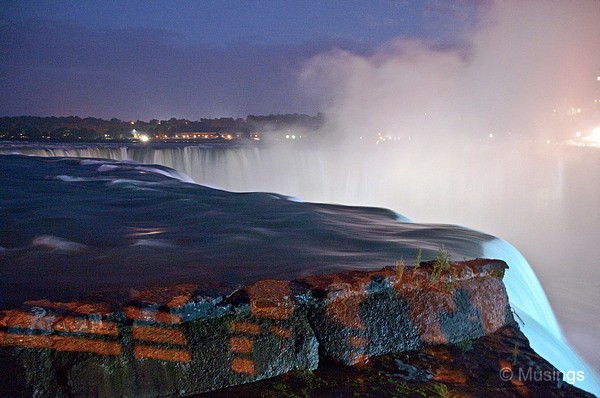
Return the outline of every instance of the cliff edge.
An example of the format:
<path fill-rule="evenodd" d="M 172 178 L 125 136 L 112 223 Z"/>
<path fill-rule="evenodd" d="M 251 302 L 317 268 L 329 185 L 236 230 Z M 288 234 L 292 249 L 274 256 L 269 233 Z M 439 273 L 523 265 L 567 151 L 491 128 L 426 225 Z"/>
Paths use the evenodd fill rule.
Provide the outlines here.
<path fill-rule="evenodd" d="M 294 391 L 304 391 L 306 396 L 352 396 L 352 387 L 376 397 L 382 391 L 397 396 L 448 391 L 448 385 L 466 386 L 461 392 L 470 392 L 468 387 L 485 386 L 496 388 L 506 396 L 527 395 L 539 390 L 551 396 L 589 396 L 556 376 L 554 380 L 525 380 L 512 374 L 519 366 L 538 371 L 558 371 L 533 352 L 514 321 L 502 279 L 507 266 L 499 260 L 479 259 L 455 263 L 431 261 L 407 267 L 402 264 L 377 270 L 310 276 L 289 281 L 265 280 L 243 287 L 217 283 L 174 286 L 143 291 L 133 291 L 127 300 L 111 301 L 109 297 L 94 297 L 75 302 L 30 301 L 15 309 L 0 311 L 0 395 L 16 397 L 166 397 L 185 396 L 217 390 L 211 394 L 257 395 L 271 390 L 272 396 L 294 396 Z M 511 377 L 504 380 L 503 369 L 510 369 Z M 363 384 L 354 386 L 359 374 Z M 240 386 L 268 378 L 263 382 Z"/>

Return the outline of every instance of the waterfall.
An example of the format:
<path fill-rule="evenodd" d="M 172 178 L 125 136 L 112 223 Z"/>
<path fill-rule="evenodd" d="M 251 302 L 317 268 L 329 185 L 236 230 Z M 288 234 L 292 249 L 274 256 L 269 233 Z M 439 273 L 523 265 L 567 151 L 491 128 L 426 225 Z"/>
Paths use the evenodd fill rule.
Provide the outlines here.
<path fill-rule="evenodd" d="M 589 199 L 582 202 L 576 193 L 585 192 L 595 198 L 600 197 L 600 186 L 587 184 L 577 171 L 583 167 L 600 173 L 597 153 L 581 155 L 554 148 L 550 149 L 476 146 L 423 147 L 415 142 L 383 147 L 353 146 L 344 150 L 298 145 L 281 145 L 269 147 L 241 146 L 176 145 L 1 145 L 0 152 L 12 152 L 40 156 L 107 158 L 168 166 L 189 175 L 196 183 L 235 192 L 257 191 L 272 192 L 299 198 L 304 201 L 385 207 L 406 215 L 418 222 L 450 223 L 464 225 L 508 239 L 527 251 L 539 246 L 552 252 L 543 242 L 546 234 L 556 242 L 569 242 L 576 234 L 597 233 L 597 212 Z M 573 380 L 577 386 L 598 394 L 600 388 L 593 370 L 587 366 L 569 346 L 562 333 L 549 301 L 534 271 L 523 255 L 506 241 L 498 239 L 483 245 L 482 251 L 486 257 L 504 259 L 510 266 L 505 282 L 512 307 L 523 322 L 522 328 L 533 348 L 564 373 L 581 370 L 585 371 L 585 381 Z M 561 262 L 533 257 L 533 263 L 537 272 L 548 278 L 559 277 L 564 270 Z M 599 267 L 582 269 L 585 257 L 577 257 L 579 251 L 574 250 L 571 271 L 577 267 L 583 276 L 593 278 Z M 596 245 L 587 241 L 581 244 L 582 252 L 598 261 Z M 579 291 L 571 287 L 584 301 L 597 302 L 593 291 Z M 600 310 L 586 315 L 589 329 L 600 319 Z M 574 206 L 584 206 L 580 213 L 573 213 Z"/>

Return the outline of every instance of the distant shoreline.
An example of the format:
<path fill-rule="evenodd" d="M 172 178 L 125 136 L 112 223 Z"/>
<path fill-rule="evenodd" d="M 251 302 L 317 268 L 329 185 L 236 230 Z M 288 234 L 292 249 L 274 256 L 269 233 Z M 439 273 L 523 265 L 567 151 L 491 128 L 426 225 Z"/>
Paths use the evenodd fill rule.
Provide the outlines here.
<path fill-rule="evenodd" d="M 63 117 L 38 117 L 34 116 L 0 117 L 0 140 L 12 141 L 61 142 L 80 142 L 84 141 L 99 142 L 134 142 L 138 140 L 197 140 L 201 141 L 246 139 L 259 140 L 265 134 L 280 132 L 291 134 L 303 134 L 318 131 L 324 123 L 324 116 L 320 113 L 314 116 L 294 114 L 259 116 L 250 115 L 245 118 L 233 118 L 201 119 L 197 121 L 173 118 L 166 120 L 153 119 L 147 122 L 139 120 L 124 121 L 116 118 L 106 120 L 97 118 Z"/>

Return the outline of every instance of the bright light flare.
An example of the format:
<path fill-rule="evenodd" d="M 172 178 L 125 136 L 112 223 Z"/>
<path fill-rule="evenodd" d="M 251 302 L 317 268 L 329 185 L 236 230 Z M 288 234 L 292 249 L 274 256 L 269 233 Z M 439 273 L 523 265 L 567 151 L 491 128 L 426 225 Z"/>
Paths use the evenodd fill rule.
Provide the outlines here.
<path fill-rule="evenodd" d="M 581 132 L 577 132 L 576 136 L 578 140 L 570 142 L 570 145 L 582 146 L 591 147 L 595 147 L 600 148 L 600 126 L 599 126 L 592 130 L 590 135 L 582 136 Z"/>
<path fill-rule="evenodd" d="M 590 138 L 591 140 L 596 141 L 597 144 L 600 144 L 600 125 L 593 130 L 591 135 Z"/>
<path fill-rule="evenodd" d="M 566 144 L 569 145 L 584 147 L 591 147 L 600 148 L 600 126 L 598 126 L 592 130 L 589 135 L 585 135 L 580 131 L 575 132 L 575 139 L 570 140 L 566 141 Z"/>

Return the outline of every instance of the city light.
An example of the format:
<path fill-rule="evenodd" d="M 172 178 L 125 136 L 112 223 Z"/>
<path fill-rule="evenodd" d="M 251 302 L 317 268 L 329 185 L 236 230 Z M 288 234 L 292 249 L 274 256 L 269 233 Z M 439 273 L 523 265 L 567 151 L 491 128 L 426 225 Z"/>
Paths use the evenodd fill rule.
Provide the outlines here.
<path fill-rule="evenodd" d="M 139 142 L 148 142 L 150 139 L 149 135 L 143 133 L 139 133 L 136 129 L 133 129 L 131 132 L 133 139 L 137 139 L 141 141 Z"/>
<path fill-rule="evenodd" d="M 587 140 L 595 144 L 595 146 L 600 146 L 600 125 L 593 130 L 591 135 L 588 137 L 584 137 L 584 139 L 587 138 Z"/>
<path fill-rule="evenodd" d="M 575 134 L 576 139 L 565 142 L 569 145 L 584 147 L 591 147 L 600 148 L 600 126 L 598 126 L 592 130 L 589 135 L 584 136 L 581 131 L 577 131 Z"/>

